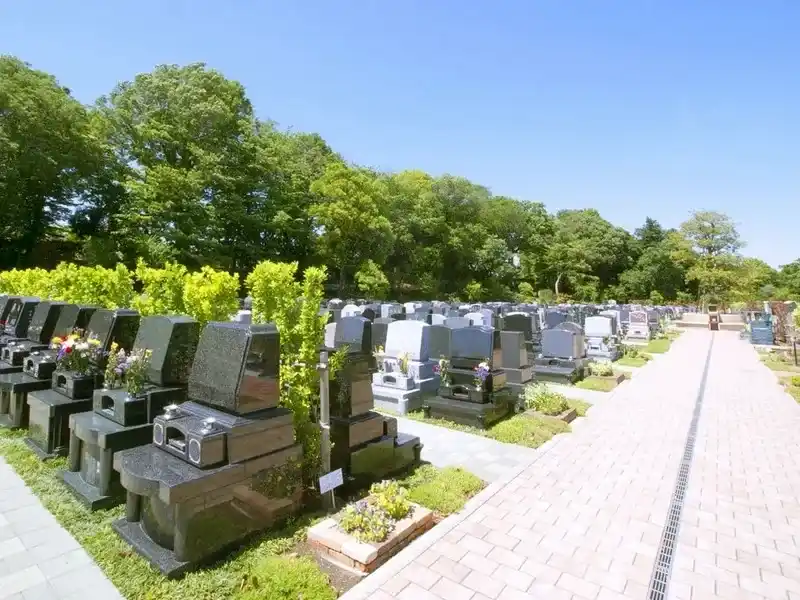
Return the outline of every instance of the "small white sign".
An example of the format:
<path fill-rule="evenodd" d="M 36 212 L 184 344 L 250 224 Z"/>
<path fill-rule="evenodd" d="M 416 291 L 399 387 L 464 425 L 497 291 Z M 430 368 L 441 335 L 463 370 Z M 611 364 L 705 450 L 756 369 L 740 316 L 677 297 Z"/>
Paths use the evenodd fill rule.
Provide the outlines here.
<path fill-rule="evenodd" d="M 324 494 L 342 485 L 343 485 L 343 474 L 342 469 L 337 469 L 337 470 L 329 473 L 319 478 L 319 483 L 320 493 Z"/>

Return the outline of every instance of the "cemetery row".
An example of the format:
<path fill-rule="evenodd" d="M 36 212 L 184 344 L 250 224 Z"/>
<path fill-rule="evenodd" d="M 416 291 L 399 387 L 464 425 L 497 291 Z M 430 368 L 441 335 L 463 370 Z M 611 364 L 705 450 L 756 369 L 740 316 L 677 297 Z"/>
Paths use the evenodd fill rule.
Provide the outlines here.
<path fill-rule="evenodd" d="M 502 303 L 455 305 L 443 302 L 376 303 L 346 302 L 334 298 L 321 311 L 330 323 L 343 323 L 354 317 L 370 319 L 375 369 L 372 378 L 372 389 L 377 407 L 402 415 L 422 409 L 426 415 L 480 428 L 487 428 L 521 408 L 526 386 L 538 381 L 573 383 L 581 379 L 592 361 L 614 361 L 621 357 L 623 345 L 645 345 L 662 331 L 665 321 L 679 319 L 684 309 L 677 307 L 644 308 L 635 306 L 599 305 L 570 305 L 551 307 Z"/>
<path fill-rule="evenodd" d="M 93 510 L 125 503 L 125 516 L 113 524 L 116 533 L 166 575 L 179 575 L 215 557 L 251 534 L 299 512 L 307 498 L 309 465 L 317 477 L 320 465 L 308 452 L 302 431 L 329 424 L 332 447 L 323 471 L 341 472 L 343 485 L 360 488 L 420 462 L 421 440 L 398 431 L 396 419 L 374 412 L 375 405 L 403 413 L 424 406 L 433 415 L 485 428 L 512 413 L 531 378 L 575 380 L 590 356 L 617 357 L 620 338 L 648 340 L 658 328 L 659 318 L 677 316 L 674 308 L 645 311 L 632 307 L 541 307 L 509 304 L 453 306 L 442 303 L 382 304 L 348 304 L 333 299 L 319 308 L 320 321 L 327 320 L 319 349 L 330 353 L 329 417 L 319 403 L 320 389 L 310 409 L 282 401 L 281 375 L 289 360 L 280 354 L 284 335 L 275 323 L 251 324 L 250 300 L 232 320 L 202 325 L 191 317 L 170 315 L 142 317 L 136 310 L 103 308 L 17 296 L 0 296 L 0 427 L 28 429 L 27 445 L 42 459 L 67 455 L 69 467 L 60 474 L 64 485 Z"/>

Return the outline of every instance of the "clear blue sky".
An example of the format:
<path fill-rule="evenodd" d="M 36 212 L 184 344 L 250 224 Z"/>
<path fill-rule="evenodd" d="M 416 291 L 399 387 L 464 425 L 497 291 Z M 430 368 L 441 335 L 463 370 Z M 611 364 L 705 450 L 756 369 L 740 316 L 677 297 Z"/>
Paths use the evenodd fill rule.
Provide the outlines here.
<path fill-rule="evenodd" d="M 140 0 L 133 2 L 38 0 L 0 0 L 0 53 L 11 53 L 56 76 L 87 104 L 116 84 L 162 63 L 203 62 L 244 83 L 259 115 L 299 130 L 316 131 L 349 160 L 388 170 L 419 168 L 435 174 L 450 172 L 487 186 L 495 193 L 544 202 L 549 209 L 595 207 L 609 220 L 632 230 L 648 216 L 675 227 L 694 209 L 716 209 L 732 215 L 748 245 L 745 251 L 776 266 L 800 257 L 800 8 L 798 0 L 461 0 L 218 1 Z"/>

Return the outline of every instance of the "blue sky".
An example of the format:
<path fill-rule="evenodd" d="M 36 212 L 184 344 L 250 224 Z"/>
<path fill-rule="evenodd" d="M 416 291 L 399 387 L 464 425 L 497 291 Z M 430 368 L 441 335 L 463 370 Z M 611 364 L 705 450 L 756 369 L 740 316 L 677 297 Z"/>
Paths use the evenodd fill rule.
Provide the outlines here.
<path fill-rule="evenodd" d="M 56 76 L 87 104 L 125 80 L 162 63 L 203 62 L 244 83 L 259 115 L 299 130 L 316 131 L 349 160 L 388 170 L 416 169 L 464 176 L 500 194 L 544 202 L 549 209 L 596 207 L 608 220 L 632 230 L 651 215 L 667 226 L 677 226 L 694 209 L 715 209 L 731 214 L 748 244 L 745 252 L 777 266 L 799 257 L 800 195 L 800 2 L 787 0 L 501 0 L 494 2 L 456 0 L 224 2 L 172 0 L 126 2 L 37 0 L 33 2 L 0 0 L 0 53 L 11 53 Z"/>

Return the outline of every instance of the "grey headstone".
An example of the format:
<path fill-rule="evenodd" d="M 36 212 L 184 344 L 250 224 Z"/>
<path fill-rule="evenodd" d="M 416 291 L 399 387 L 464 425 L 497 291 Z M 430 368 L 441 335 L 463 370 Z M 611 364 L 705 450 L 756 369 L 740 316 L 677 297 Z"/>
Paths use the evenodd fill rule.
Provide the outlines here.
<path fill-rule="evenodd" d="M 494 348 L 494 331 L 492 328 L 471 326 L 469 327 L 451 329 L 451 356 L 458 358 L 465 358 L 485 360 L 493 358 Z"/>
<path fill-rule="evenodd" d="M 446 319 L 444 325 L 449 328 L 454 329 L 469 327 L 472 325 L 472 321 L 465 317 L 454 317 Z"/>
<path fill-rule="evenodd" d="M 533 318 L 530 314 L 522 312 L 509 312 L 504 317 L 504 330 L 509 331 L 514 331 L 523 332 L 525 341 L 530 341 L 532 338 L 533 326 Z"/>
<path fill-rule="evenodd" d="M 451 357 L 451 340 L 452 330 L 448 327 L 441 325 L 431 325 L 429 328 L 429 355 L 431 359 L 437 360 L 443 357 Z"/>
<path fill-rule="evenodd" d="M 403 354 L 407 353 L 410 359 L 416 361 L 428 361 L 430 342 L 429 338 L 431 325 L 418 321 L 395 321 L 388 326 L 385 354 L 397 358 Z"/>
<path fill-rule="evenodd" d="M 556 329 L 547 329 L 542 332 L 542 354 L 544 357 L 565 358 L 578 358 L 582 357 L 584 353 L 582 337 L 569 330 L 554 328 Z"/>
<path fill-rule="evenodd" d="M 525 340 L 523 332 L 517 331 L 502 331 L 500 334 L 501 356 L 501 368 L 508 369 L 519 369 L 528 365 L 528 356 L 525 344 Z"/>

